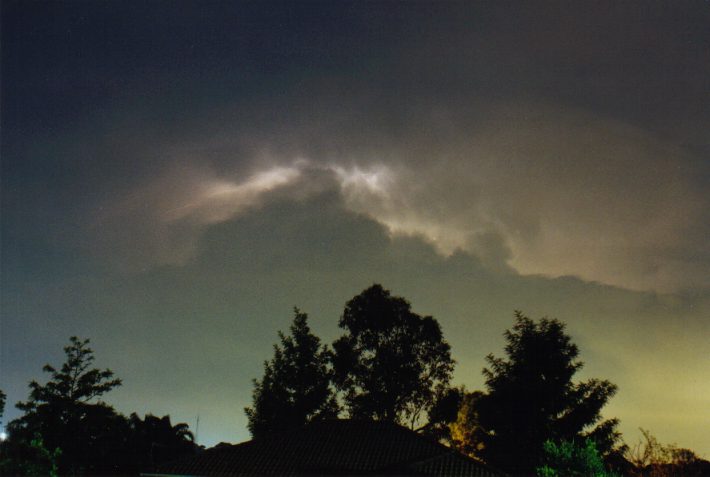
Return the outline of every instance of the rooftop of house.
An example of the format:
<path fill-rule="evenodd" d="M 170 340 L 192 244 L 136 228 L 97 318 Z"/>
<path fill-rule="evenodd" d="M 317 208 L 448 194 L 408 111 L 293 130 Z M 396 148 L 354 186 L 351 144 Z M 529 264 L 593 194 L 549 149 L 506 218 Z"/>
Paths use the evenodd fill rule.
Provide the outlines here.
<path fill-rule="evenodd" d="M 464 477 L 475 476 L 498 476 L 502 474 L 430 438 L 393 423 L 358 420 L 325 420 L 310 424 L 300 429 L 276 433 L 236 445 L 219 445 L 187 459 L 158 467 L 152 475 L 209 476 L 249 476 L 348 475 L 415 475 Z"/>

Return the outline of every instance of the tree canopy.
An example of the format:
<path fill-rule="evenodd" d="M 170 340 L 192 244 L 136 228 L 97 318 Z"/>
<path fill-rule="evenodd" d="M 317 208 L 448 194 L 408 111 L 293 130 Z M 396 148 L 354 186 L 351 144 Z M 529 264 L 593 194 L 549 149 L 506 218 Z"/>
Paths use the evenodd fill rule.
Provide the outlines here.
<path fill-rule="evenodd" d="M 65 411 L 71 410 L 70 406 L 89 403 L 92 399 L 97 398 L 121 384 L 121 380 L 113 377 L 113 372 L 108 369 L 100 370 L 96 368 L 89 369 L 94 360 L 93 350 L 88 346 L 89 339 L 81 340 L 74 335 L 70 339 L 70 345 L 65 347 L 66 360 L 59 371 L 47 363 L 42 370 L 51 374 L 51 379 L 43 386 L 34 381 L 30 382 L 31 393 L 27 402 L 19 403 L 17 407 L 25 411 L 31 411 L 44 404 L 65 405 Z"/>
<path fill-rule="evenodd" d="M 454 366 L 449 344 L 445 341 L 438 322 L 430 316 L 423 317 L 411 311 L 410 303 L 400 297 L 392 296 L 389 291 L 376 284 L 365 290 L 347 303 L 338 325 L 346 331 L 344 335 L 334 342 L 334 374 L 336 386 L 342 391 L 345 405 L 350 416 L 357 418 L 370 418 L 407 424 L 413 428 L 432 410 L 438 394 L 442 395 L 450 380 Z"/>
<path fill-rule="evenodd" d="M 132 413 L 127 421 L 129 430 L 128 450 L 133 458 L 132 468 L 137 472 L 150 468 L 159 463 L 173 461 L 185 455 L 189 455 L 195 451 L 194 435 L 190 431 L 188 425 L 184 423 L 172 424 L 169 416 L 158 417 L 147 413 L 142 420 L 136 413 Z"/>
<path fill-rule="evenodd" d="M 542 477 L 620 477 L 615 473 L 607 470 L 594 442 L 589 439 L 585 439 L 582 445 L 571 441 L 563 441 L 556 443 L 550 440 L 546 441 L 543 446 L 544 454 L 544 465 L 537 468 L 537 476 Z"/>
<path fill-rule="evenodd" d="M 104 446 L 106 439 L 113 439 L 119 432 L 114 428 L 122 426 L 120 418 L 111 407 L 96 399 L 122 383 L 109 369 L 90 368 L 95 358 L 88 339 L 82 340 L 72 335 L 69 345 L 64 348 L 66 360 L 59 369 L 48 364 L 42 369 L 50 375 L 50 379 L 43 385 L 34 380 L 29 383 L 30 393 L 27 401 L 18 403 L 16 407 L 25 412 L 23 416 L 9 423 L 8 429 L 13 442 L 21 447 L 39 441 L 50 453 L 58 449 L 59 472 L 75 473 L 90 470 L 98 471 L 95 466 L 110 465 L 105 455 L 100 459 L 103 463 L 98 463 L 96 448 Z"/>
<path fill-rule="evenodd" d="M 139 473 L 158 463 L 194 452 L 196 447 L 185 424 L 171 425 L 169 417 L 157 418 L 149 415 L 142 421 L 134 413 L 129 420 L 101 400 L 103 395 L 122 383 L 109 369 L 91 368 L 95 356 L 87 340 L 71 337 L 69 345 L 64 348 L 66 359 L 59 369 L 48 364 L 42 369 L 51 375 L 45 385 L 31 380 L 29 399 L 16 405 L 25 414 L 7 424 L 9 435 L 0 452 L 0 472 L 4 475 L 54 475 L 58 474 L 87 475 Z"/>
<path fill-rule="evenodd" d="M 484 369 L 487 391 L 477 402 L 477 417 L 481 429 L 482 447 L 481 456 L 489 463 L 514 474 L 532 474 L 542 461 L 544 443 L 548 440 L 561 441 L 580 441 L 589 436 L 602 453 L 609 452 L 621 435 L 616 431 L 617 420 L 613 419 L 601 422 L 600 410 L 615 393 L 618 387 L 608 381 L 595 379 L 577 383 L 571 382 L 574 375 L 584 364 L 577 360 L 580 351 L 565 332 L 565 325 L 557 320 L 545 319 L 536 322 L 516 311 L 516 322 L 512 329 L 505 332 L 507 360 L 488 355 L 489 368 Z"/>
<path fill-rule="evenodd" d="M 330 354 L 326 346 L 321 345 L 319 338 L 312 333 L 307 322 L 307 315 L 296 309 L 289 337 L 279 332 L 280 345 L 274 345 L 274 358 L 264 363 L 264 374 L 261 380 L 254 380 L 253 401 L 252 407 L 244 408 L 248 418 L 248 427 L 253 437 L 257 437 L 266 433 L 299 427 L 315 419 L 326 417 L 335 417 L 338 411 L 336 399 L 330 383 L 330 374 L 328 368 Z"/>

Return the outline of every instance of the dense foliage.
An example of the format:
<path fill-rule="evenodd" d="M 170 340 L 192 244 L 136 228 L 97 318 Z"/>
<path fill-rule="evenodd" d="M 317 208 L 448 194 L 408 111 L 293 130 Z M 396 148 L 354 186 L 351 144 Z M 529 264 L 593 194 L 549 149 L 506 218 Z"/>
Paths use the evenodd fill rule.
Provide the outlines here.
<path fill-rule="evenodd" d="M 88 340 L 80 340 L 76 337 L 71 337 L 69 346 L 65 347 L 66 360 L 60 369 L 45 364 L 43 370 L 51 375 L 50 380 L 43 385 L 34 380 L 29 383 L 30 393 L 28 400 L 16 406 L 26 414 L 7 425 L 13 443 L 36 443 L 29 448 L 44 448 L 53 454 L 59 448 L 58 464 L 60 472 L 73 474 L 89 471 L 103 472 L 113 468 L 112 458 L 97 450 L 117 447 L 116 439 L 121 439 L 121 420 L 111 407 L 97 399 L 121 383 L 109 369 L 101 370 L 90 367 L 94 359 L 93 352 L 88 346 Z M 16 450 L 21 451 L 23 446 L 19 446 Z"/>
<path fill-rule="evenodd" d="M 307 322 L 307 315 L 296 309 L 293 323 L 290 328 L 291 336 L 286 336 L 279 331 L 280 345 L 274 345 L 274 358 L 264 363 L 264 375 L 261 380 L 254 380 L 253 406 L 245 409 L 248 419 L 248 427 L 253 437 L 257 437 L 266 433 L 299 427 L 315 419 L 326 417 L 336 417 L 338 409 L 334 394 L 331 389 L 328 366 L 329 358 L 328 349 L 320 344 L 320 339 L 311 332 Z"/>
<path fill-rule="evenodd" d="M 594 442 L 589 439 L 585 439 L 582 445 L 571 441 L 563 441 L 556 443 L 550 440 L 546 441 L 543 446 L 544 455 L 543 459 L 544 465 L 537 468 L 537 477 L 617 477 L 617 475 L 607 470 Z"/>
<path fill-rule="evenodd" d="M 482 444 L 481 457 L 490 463 L 510 473 L 531 475 L 542 460 L 544 443 L 548 440 L 561 441 L 580 441 L 588 437 L 593 440 L 603 454 L 610 451 L 620 438 L 616 428 L 618 421 L 614 419 L 601 422 L 600 410 L 618 389 L 610 381 L 593 379 L 578 383 L 571 381 L 574 375 L 584 364 L 577 360 L 580 351 L 565 332 L 563 323 L 556 320 L 544 319 L 536 322 L 516 311 L 516 322 L 512 329 L 505 332 L 507 360 L 488 355 L 489 368 L 484 369 L 487 391 L 476 404 Z"/>
<path fill-rule="evenodd" d="M 71 337 L 69 346 L 63 348 L 67 359 L 59 369 L 47 364 L 43 369 L 52 376 L 45 384 L 31 381 L 28 400 L 18 403 L 17 408 L 25 412 L 22 416 L 10 422 L 7 427 L 9 436 L 0 449 L 0 470 L 5 475 L 27 475 L 58 474 L 84 475 L 140 473 L 158 462 L 194 452 L 196 447 L 184 424 L 172 427 L 167 416 L 162 419 L 163 433 L 145 438 L 144 427 L 154 418 L 147 416 L 143 422 L 134 415 L 128 420 L 99 398 L 122 383 L 111 370 L 92 368 L 94 356 L 88 340 Z"/>
<path fill-rule="evenodd" d="M 449 424 L 451 441 L 453 446 L 461 452 L 470 456 L 477 457 L 481 455 L 483 448 L 483 444 L 480 426 L 478 420 L 477 403 L 484 394 L 480 391 L 464 392 L 454 420 Z"/>
<path fill-rule="evenodd" d="M 411 306 L 405 299 L 393 296 L 380 285 L 373 285 L 347 303 L 338 325 L 346 331 L 343 336 L 333 343 L 335 384 L 343 394 L 344 403 L 349 415 L 355 418 L 370 418 L 404 423 L 413 428 L 426 417 L 433 408 L 437 400 L 437 394 L 443 394 L 451 378 L 455 361 L 450 356 L 450 346 L 444 339 L 439 323 L 430 316 L 423 317 L 411 311 Z"/>
<path fill-rule="evenodd" d="M 151 469 L 156 464 L 173 461 L 196 452 L 198 448 L 194 442 L 194 436 L 186 423 L 172 424 L 169 416 L 158 417 L 147 413 L 142 420 L 136 413 L 132 413 L 127 420 L 129 440 L 127 439 L 128 454 L 132 457 L 131 468 L 136 471 Z"/>

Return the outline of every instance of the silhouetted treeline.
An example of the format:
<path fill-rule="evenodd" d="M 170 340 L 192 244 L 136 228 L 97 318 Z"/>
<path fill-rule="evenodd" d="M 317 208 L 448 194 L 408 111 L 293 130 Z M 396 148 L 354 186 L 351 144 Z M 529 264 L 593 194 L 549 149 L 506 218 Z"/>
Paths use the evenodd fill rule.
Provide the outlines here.
<path fill-rule="evenodd" d="M 306 314 L 296 309 L 289 335 L 279 332 L 272 359 L 264 362 L 264 375 L 254 381 L 252 406 L 245 409 L 251 434 L 256 437 L 305 425 L 315 420 L 340 417 L 390 421 L 411 427 L 512 475 L 607 477 L 617 475 L 656 477 L 710 475 L 710 464 L 689 450 L 661 444 L 647 431 L 643 431 L 644 441 L 630 448 L 623 442 L 616 419 L 601 420 L 601 410 L 618 388 L 607 380 L 574 381 L 575 374 L 582 368 L 578 349 L 559 320 L 545 318 L 535 321 L 516 311 L 514 325 L 503 333 L 506 341 L 503 358 L 488 354 L 484 390 L 471 391 L 450 385 L 455 363 L 437 319 L 413 312 L 408 301 L 375 284 L 348 301 L 338 324 L 344 333 L 329 346 L 311 331 Z M 86 341 L 73 337 L 65 349 L 66 360 L 60 368 L 44 366 L 50 378 L 44 385 L 32 380 L 28 400 L 16 405 L 25 414 L 7 424 L 9 438 L 0 445 L 0 471 L 4 475 L 60 475 L 136 474 L 149 471 L 155 465 L 194 454 L 200 450 L 186 424 L 173 425 L 168 417 L 121 415 L 99 398 L 122 383 L 111 371 L 92 368 L 93 352 Z M 0 418 L 6 396 L 0 390 Z"/>
<path fill-rule="evenodd" d="M 596 379 L 576 382 L 572 379 L 582 367 L 577 347 L 566 333 L 564 323 L 554 319 L 533 320 L 516 310 L 514 326 L 505 332 L 505 357 L 487 356 L 488 367 L 483 370 L 486 389 L 472 392 L 450 385 L 455 362 L 437 320 L 414 313 L 406 300 L 392 295 L 380 285 L 374 285 L 348 301 L 338 324 L 345 333 L 329 347 L 310 331 L 305 314 L 297 310 L 289 337 L 279 332 L 280 344 L 275 345 L 274 358 L 265 362 L 263 379 L 254 380 L 253 405 L 245 409 L 253 436 L 300 426 L 334 415 L 392 421 L 427 434 L 467 454 L 513 475 L 567 476 L 572 475 L 676 475 L 651 473 L 662 469 L 701 469 L 707 462 L 690 453 L 691 466 L 667 459 L 652 465 L 634 461 L 630 448 L 623 442 L 616 418 L 601 420 L 601 409 L 617 391 L 617 386 L 606 380 Z"/>
<path fill-rule="evenodd" d="M 337 416 L 343 411 L 353 418 L 388 420 L 414 427 L 425 421 L 428 428 L 433 428 L 436 420 L 443 416 L 442 404 L 448 404 L 453 417 L 458 406 L 458 393 L 447 392 L 454 364 L 449 347 L 436 320 L 413 313 L 407 300 L 393 296 L 379 285 L 374 285 L 347 303 L 339 324 L 346 332 L 330 347 L 321 345 L 320 339 L 311 333 L 305 314 L 296 310 L 290 337 L 279 333 L 281 343 L 275 346 L 274 357 L 265 363 L 263 379 L 254 381 L 253 406 L 245 409 L 249 422 L 249 429 L 254 437 L 273 431 L 301 426 L 313 420 Z"/>

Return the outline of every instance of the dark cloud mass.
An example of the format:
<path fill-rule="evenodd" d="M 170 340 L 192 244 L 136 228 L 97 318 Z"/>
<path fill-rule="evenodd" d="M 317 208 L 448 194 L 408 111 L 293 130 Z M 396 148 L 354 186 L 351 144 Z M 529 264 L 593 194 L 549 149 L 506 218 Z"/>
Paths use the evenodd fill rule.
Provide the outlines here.
<path fill-rule="evenodd" d="M 472 388 L 482 387 L 483 356 L 500 350 L 514 308 L 566 320 L 592 375 L 606 377 L 621 386 L 607 413 L 619 416 L 631 442 L 639 426 L 710 456 L 707 428 L 710 285 L 710 6 L 701 2 L 518 2 L 409 3 L 119 2 L 2 2 L 2 388 L 16 401 L 47 360 L 55 360 L 70 334 L 90 336 L 101 359 L 125 380 L 110 400 L 122 409 L 168 413 L 192 423 L 198 413 L 205 443 L 247 438 L 242 410 L 278 330 L 287 328 L 294 304 L 312 314 L 315 328 L 327 339 L 335 338 L 337 318 L 346 300 L 376 281 L 440 319 L 459 363 L 456 379 Z"/>

